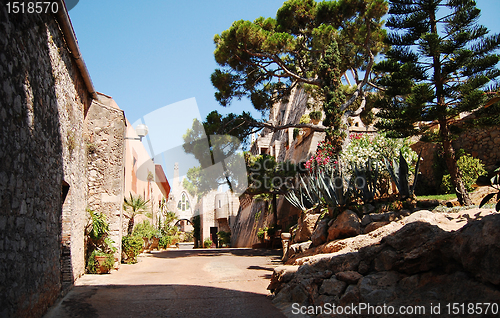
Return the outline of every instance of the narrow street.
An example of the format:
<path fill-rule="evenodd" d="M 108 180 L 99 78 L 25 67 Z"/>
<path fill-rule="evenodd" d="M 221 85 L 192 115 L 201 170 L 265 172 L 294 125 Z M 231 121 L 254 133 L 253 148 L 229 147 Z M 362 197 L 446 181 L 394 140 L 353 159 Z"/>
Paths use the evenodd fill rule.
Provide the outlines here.
<path fill-rule="evenodd" d="M 67 317 L 247 317 L 284 317 L 282 313 L 271 304 L 270 293 L 266 289 L 274 267 L 280 264 L 280 257 L 277 251 L 242 249 L 182 249 L 190 246 L 182 246 L 177 250 L 169 250 L 140 256 L 138 264 L 122 265 L 120 269 L 107 275 L 85 275 L 77 281 L 73 289 L 47 313 L 46 318 Z"/>

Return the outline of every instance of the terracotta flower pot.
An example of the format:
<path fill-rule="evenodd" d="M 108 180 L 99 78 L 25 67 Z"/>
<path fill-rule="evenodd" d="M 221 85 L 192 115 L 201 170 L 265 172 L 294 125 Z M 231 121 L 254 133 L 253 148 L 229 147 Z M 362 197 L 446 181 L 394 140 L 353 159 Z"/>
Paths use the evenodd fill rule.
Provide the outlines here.
<path fill-rule="evenodd" d="M 106 260 L 107 260 L 107 256 L 104 256 L 96 255 L 95 258 L 98 263 L 98 265 L 96 268 L 96 272 L 99 274 L 108 273 L 110 269 L 105 266 Z"/>

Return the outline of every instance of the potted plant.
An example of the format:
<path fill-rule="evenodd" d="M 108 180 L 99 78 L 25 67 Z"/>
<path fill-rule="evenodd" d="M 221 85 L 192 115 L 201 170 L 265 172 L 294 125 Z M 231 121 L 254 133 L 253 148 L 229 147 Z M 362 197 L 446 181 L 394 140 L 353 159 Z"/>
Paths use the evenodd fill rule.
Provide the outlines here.
<path fill-rule="evenodd" d="M 204 246 L 205 248 L 209 248 L 211 247 L 213 243 L 212 240 L 207 238 L 207 239 L 204 240 Z"/>
<path fill-rule="evenodd" d="M 259 228 L 259 231 L 257 233 L 257 238 L 261 241 L 259 242 L 264 243 L 264 240 L 265 242 L 267 236 L 267 232 L 268 228 L 266 227 L 264 228 Z"/>
<path fill-rule="evenodd" d="M 309 113 L 309 117 L 311 120 L 313 124 L 318 125 L 322 118 L 322 112 L 320 111 L 313 111 Z"/>
<path fill-rule="evenodd" d="M 85 228 L 87 252 L 87 257 L 86 268 L 88 273 L 94 273 L 98 274 L 107 273 L 113 268 L 115 261 L 114 254 L 117 249 L 113 246 L 114 241 L 109 238 L 109 225 L 104 214 L 102 213 L 97 213 L 91 209 L 87 209 L 90 215 L 90 219 L 89 223 Z"/>
<path fill-rule="evenodd" d="M 124 263 L 136 263 L 137 261 L 137 255 L 141 252 L 143 245 L 143 241 L 142 237 L 128 235 L 122 237 L 122 253 L 126 256 L 121 258 Z"/>

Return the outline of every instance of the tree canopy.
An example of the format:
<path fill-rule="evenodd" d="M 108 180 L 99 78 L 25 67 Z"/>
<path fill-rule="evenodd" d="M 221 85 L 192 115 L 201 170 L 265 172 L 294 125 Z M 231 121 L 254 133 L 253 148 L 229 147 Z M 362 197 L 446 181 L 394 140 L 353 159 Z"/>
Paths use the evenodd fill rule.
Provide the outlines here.
<path fill-rule="evenodd" d="M 488 86 L 500 75 L 500 71 L 496 66 L 500 58 L 495 52 L 500 46 L 500 35 L 496 34 L 490 35 L 487 29 L 477 23 L 480 12 L 473 0 L 390 0 L 389 18 L 385 26 L 394 31 L 388 33 L 387 42 L 392 48 L 386 53 L 386 59 L 375 67 L 375 71 L 384 73 L 377 84 L 385 88 L 384 95 L 378 105 L 382 110 L 376 115 L 380 118 L 377 127 L 396 137 L 421 134 L 438 126 L 440 141 L 443 147 L 447 167 L 449 171 L 460 202 L 467 205 L 471 203 L 461 179 L 461 173 L 456 164 L 455 152 L 452 146 L 453 125 L 461 113 L 478 111 L 488 98 L 486 92 L 492 88 Z"/>
<path fill-rule="evenodd" d="M 301 85 L 307 89 L 310 95 L 325 112 L 325 125 L 333 126 L 334 130 L 340 129 L 343 123 L 342 117 L 360 113 L 365 103 L 353 110 L 347 110 L 356 100 L 365 98 L 365 92 L 370 84 L 371 69 L 375 59 L 375 55 L 384 50 L 383 40 L 385 32 L 382 28 L 382 18 L 387 10 L 386 0 L 345 0 L 318 2 L 311 0 L 288 0 L 278 11 L 275 18 L 259 18 L 252 22 L 243 20 L 235 21 L 230 28 L 215 36 L 214 40 L 216 47 L 214 54 L 216 61 L 221 68 L 215 70 L 211 77 L 212 83 L 217 90 L 215 97 L 221 105 L 228 106 L 234 99 L 249 98 L 256 109 L 262 111 L 270 109 L 274 103 L 286 99 L 294 87 Z M 353 70 L 356 89 L 346 96 L 341 86 L 341 76 L 349 69 Z M 280 127 L 268 127 L 276 129 Z"/>

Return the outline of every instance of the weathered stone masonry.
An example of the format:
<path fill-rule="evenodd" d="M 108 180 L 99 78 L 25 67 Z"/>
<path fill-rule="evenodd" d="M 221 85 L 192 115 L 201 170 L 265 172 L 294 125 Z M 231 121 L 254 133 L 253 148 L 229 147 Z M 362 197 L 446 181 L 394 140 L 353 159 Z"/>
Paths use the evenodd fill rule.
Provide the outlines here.
<path fill-rule="evenodd" d="M 40 317 L 73 282 L 85 272 L 84 230 L 89 217 L 86 211 L 88 204 L 98 212 L 103 212 L 108 216 L 113 238 L 119 248 L 121 240 L 120 224 L 123 193 L 123 143 L 125 122 L 122 110 L 109 108 L 95 100 L 96 96 L 86 74 L 75 61 L 69 48 L 67 32 L 61 32 L 61 26 L 71 29 L 69 22 L 60 22 L 53 14 L 9 14 L 3 4 L 0 8 L 0 317 Z M 88 162 L 88 145 L 93 142 L 98 146 Z M 88 182 L 88 175 L 106 176 L 101 180 L 95 177 Z"/>

